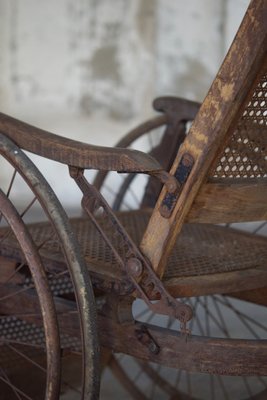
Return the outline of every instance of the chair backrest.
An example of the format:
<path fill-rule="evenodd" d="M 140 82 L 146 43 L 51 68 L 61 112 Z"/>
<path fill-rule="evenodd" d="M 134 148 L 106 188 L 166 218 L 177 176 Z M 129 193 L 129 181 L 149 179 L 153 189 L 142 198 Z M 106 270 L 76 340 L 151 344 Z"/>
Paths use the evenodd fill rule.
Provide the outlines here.
<path fill-rule="evenodd" d="M 223 222 L 266 219 L 267 185 L 266 123 L 267 119 L 267 59 L 266 55 L 267 39 L 267 0 L 252 0 L 230 49 L 198 113 L 186 138 L 179 150 L 171 170 L 181 184 L 181 189 L 175 194 L 167 193 L 165 187 L 161 192 L 141 244 L 142 251 L 149 259 L 159 275 L 163 274 L 167 258 L 173 246 L 184 221 L 213 222 Z"/>

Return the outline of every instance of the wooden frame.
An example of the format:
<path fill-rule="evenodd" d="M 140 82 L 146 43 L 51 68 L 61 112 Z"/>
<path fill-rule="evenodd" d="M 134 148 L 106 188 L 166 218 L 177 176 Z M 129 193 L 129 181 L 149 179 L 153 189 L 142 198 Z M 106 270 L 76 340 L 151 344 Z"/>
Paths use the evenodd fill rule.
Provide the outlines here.
<path fill-rule="evenodd" d="M 159 210 L 167 191 L 162 191 L 141 244 L 141 249 L 150 260 L 156 272 L 161 276 L 163 275 L 167 259 L 195 198 L 198 205 L 197 196 L 201 186 L 205 184 L 208 172 L 216 156 L 233 131 L 252 92 L 257 78 L 266 68 L 266 52 L 267 38 L 266 25 L 267 13 L 265 1 L 252 1 L 231 47 L 203 103 L 183 144 L 180 148 L 171 170 L 171 174 L 174 174 L 184 154 L 188 153 L 193 157 L 194 163 L 190 176 L 184 185 L 170 218 L 162 217 Z M 209 196 L 213 190 L 209 182 Z M 214 187 L 215 197 L 218 192 L 218 188 Z M 224 221 L 219 217 L 220 222 L 228 222 L 229 220 Z"/>

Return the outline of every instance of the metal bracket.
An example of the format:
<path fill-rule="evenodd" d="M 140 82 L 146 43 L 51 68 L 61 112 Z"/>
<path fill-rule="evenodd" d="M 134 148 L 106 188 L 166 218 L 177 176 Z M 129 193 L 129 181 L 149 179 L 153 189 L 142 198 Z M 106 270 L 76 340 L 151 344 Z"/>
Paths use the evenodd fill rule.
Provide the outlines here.
<path fill-rule="evenodd" d="M 70 173 L 83 193 L 82 206 L 106 243 L 110 248 L 122 269 L 126 272 L 133 286 L 139 295 L 153 312 L 171 316 L 178 319 L 181 323 L 181 331 L 186 334 L 186 324 L 192 317 L 192 310 L 190 306 L 172 297 L 168 292 L 148 261 L 143 255 L 128 234 L 99 191 L 84 178 L 83 171 L 74 168 L 70 168 Z M 116 234 L 120 242 L 119 247 L 125 249 L 121 254 L 112 244 L 107 232 L 112 232 L 113 235 Z M 105 218 L 105 225 L 107 229 L 103 229 L 100 225 L 96 216 L 96 212 L 101 208 L 103 218 Z"/>
<path fill-rule="evenodd" d="M 174 209 L 183 187 L 187 180 L 193 167 L 194 163 L 194 159 L 189 153 L 185 153 L 182 157 L 174 175 L 174 176 L 178 182 L 179 189 L 172 193 L 168 192 L 165 196 L 160 207 L 160 211 L 161 215 L 165 218 L 170 218 L 171 215 Z"/>
<path fill-rule="evenodd" d="M 140 328 L 135 330 L 135 333 L 138 340 L 139 341 L 145 346 L 147 347 L 150 352 L 154 354 L 158 354 L 160 350 L 160 348 L 150 333 L 148 329 L 145 325 L 141 325 L 141 327 Z"/>

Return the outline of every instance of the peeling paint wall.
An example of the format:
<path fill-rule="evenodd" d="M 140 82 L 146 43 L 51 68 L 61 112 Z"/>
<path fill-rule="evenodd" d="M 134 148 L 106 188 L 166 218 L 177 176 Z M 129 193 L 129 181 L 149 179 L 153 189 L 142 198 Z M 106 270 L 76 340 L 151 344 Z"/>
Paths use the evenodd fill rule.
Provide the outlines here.
<path fill-rule="evenodd" d="M 202 101 L 247 7 L 249 0 L 61 0 L 37 1 L 33 0 L 0 0 L 0 110 L 47 129 L 88 142 L 110 145 L 117 141 L 126 131 L 152 114 L 151 103 L 155 96 L 169 94 Z"/>
<path fill-rule="evenodd" d="M 148 108 L 147 104 L 156 95 L 166 93 L 202 100 L 236 29 L 248 1 L 244 0 L 175 0 L 59 0 L 55 1 L 47 0 L 42 2 L 34 0 L 0 0 L 0 43 L 1 47 L 0 62 L 1 73 L 0 84 L 0 99 L 3 107 L 14 107 L 27 102 L 30 107 L 34 104 L 42 104 L 48 107 L 57 107 L 90 115 L 102 111 L 107 118 L 119 119 L 130 119 L 142 114 Z"/>
<path fill-rule="evenodd" d="M 7 4 L 2 1 L 2 10 L 0 18 L 6 20 L 6 32 L 7 40 L 0 40 L 3 51 L 1 58 L 9 56 L 9 68 L 1 79 L 8 88 L 9 103 L 41 103 L 49 107 L 62 107 L 89 115 L 102 110 L 107 117 L 117 119 L 128 119 L 142 113 L 142 102 L 148 90 L 154 61 L 153 38 L 152 32 L 155 26 L 153 1 L 100 0 L 80 0 L 76 1 L 64 0 L 37 2 L 33 0 L 22 1 L 12 0 Z"/>
<path fill-rule="evenodd" d="M 157 57 L 160 61 L 157 65 L 158 84 L 157 93 L 168 92 L 174 95 L 179 93 L 179 96 L 186 97 L 197 100 L 202 100 L 220 63 L 222 57 L 221 46 L 221 42 L 223 39 L 221 31 L 222 5 L 220 1 L 206 0 L 199 1 L 193 0 L 187 2 L 181 1 L 176 2 L 171 0 L 160 0 L 158 10 L 158 24 Z"/>

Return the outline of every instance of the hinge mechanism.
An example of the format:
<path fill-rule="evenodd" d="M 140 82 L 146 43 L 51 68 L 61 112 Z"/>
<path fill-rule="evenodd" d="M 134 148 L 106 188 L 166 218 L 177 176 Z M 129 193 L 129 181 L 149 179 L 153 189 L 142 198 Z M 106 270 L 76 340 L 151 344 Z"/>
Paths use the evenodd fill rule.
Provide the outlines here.
<path fill-rule="evenodd" d="M 170 218 L 171 215 L 174 209 L 183 187 L 187 180 L 193 167 L 194 163 L 194 159 L 189 153 L 185 153 L 182 157 L 174 175 L 178 183 L 178 189 L 174 192 L 169 192 L 168 190 L 165 196 L 160 207 L 160 211 L 161 215 L 165 218 Z"/>

